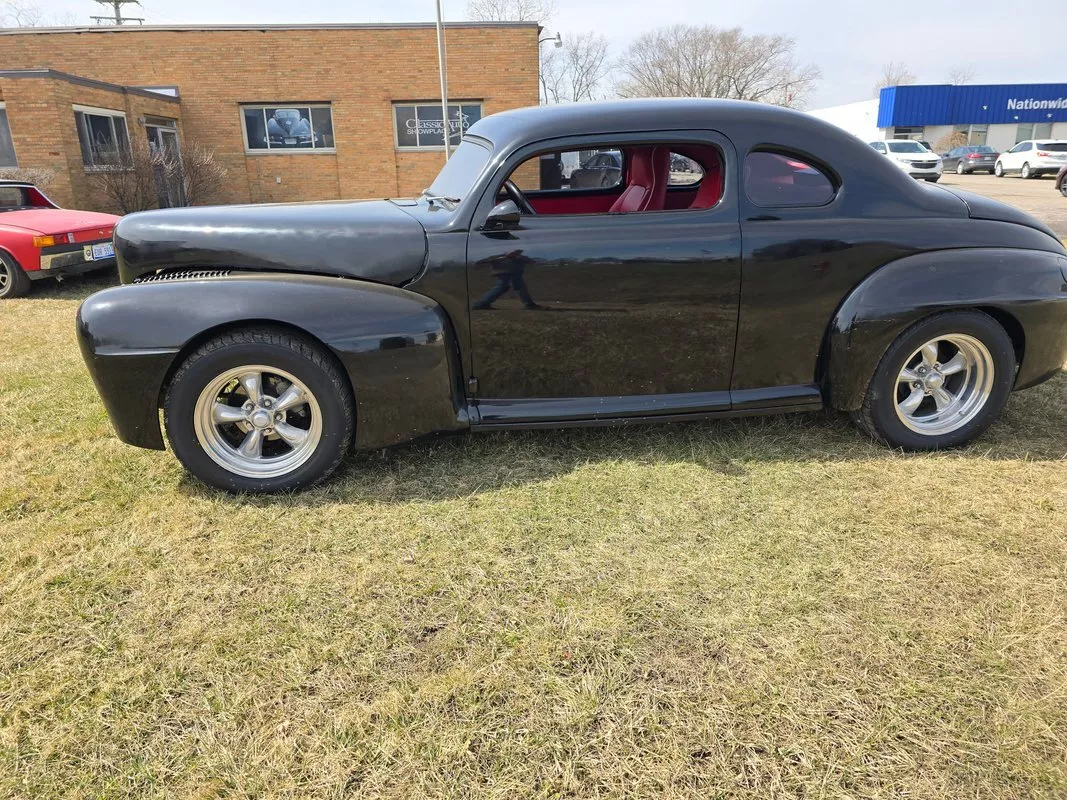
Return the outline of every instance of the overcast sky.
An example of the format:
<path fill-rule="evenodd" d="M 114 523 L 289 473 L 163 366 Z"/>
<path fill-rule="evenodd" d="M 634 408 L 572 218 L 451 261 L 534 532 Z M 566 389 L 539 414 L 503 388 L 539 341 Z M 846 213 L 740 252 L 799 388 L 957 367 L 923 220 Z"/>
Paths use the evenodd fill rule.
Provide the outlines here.
<path fill-rule="evenodd" d="M 958 4 L 918 2 L 865 3 L 858 0 L 757 0 L 742 3 L 701 0 L 558 0 L 559 11 L 547 26 L 547 32 L 596 30 L 608 37 L 616 54 L 644 29 L 674 23 L 708 23 L 725 27 L 740 26 L 748 33 L 786 33 L 796 38 L 798 58 L 818 64 L 824 74 L 809 108 L 872 98 L 872 88 L 885 61 L 904 61 L 921 83 L 943 83 L 952 68 L 964 66 L 974 69 L 975 83 L 1067 82 L 1067 61 L 1062 50 L 1067 28 L 1067 1 L 1053 0 L 1027 5 L 978 0 Z M 348 0 L 142 0 L 142 8 L 127 13 L 146 17 L 148 23 L 276 23 L 432 21 L 434 0 Z M 91 0 L 38 0 L 39 5 L 55 15 L 72 15 L 80 23 L 103 9 Z M 467 0 L 443 0 L 445 19 L 463 19 Z"/>

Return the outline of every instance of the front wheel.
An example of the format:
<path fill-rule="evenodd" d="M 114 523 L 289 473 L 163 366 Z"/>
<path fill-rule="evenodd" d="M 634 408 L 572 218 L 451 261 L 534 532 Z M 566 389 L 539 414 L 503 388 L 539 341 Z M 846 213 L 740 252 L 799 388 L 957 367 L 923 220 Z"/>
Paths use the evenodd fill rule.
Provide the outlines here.
<path fill-rule="evenodd" d="M 1065 197 L 1067 197 L 1067 178 L 1066 176 L 1059 186 L 1059 190 L 1061 194 Z"/>
<path fill-rule="evenodd" d="M 174 452 L 189 472 L 210 486 L 230 492 L 271 492 L 303 488 L 326 478 L 338 467 L 353 438 L 354 404 L 346 377 L 330 355 L 313 342 L 281 329 L 258 328 L 227 333 L 202 345 L 182 363 L 169 386 L 164 403 L 165 426 Z"/>
<path fill-rule="evenodd" d="M 1009 336 L 992 317 L 977 311 L 958 311 L 935 315 L 914 325 L 899 336 L 880 361 L 870 382 L 862 408 L 851 415 L 857 425 L 871 436 L 892 446 L 912 450 L 935 450 L 965 444 L 983 432 L 1002 410 L 1013 385 L 1015 372 L 1015 352 Z"/>
<path fill-rule="evenodd" d="M 1033 177 L 1031 169 L 1029 163 L 1023 163 L 1020 173 L 1020 177 L 1024 179 L 1029 179 Z"/>
<path fill-rule="evenodd" d="M 956 173 L 959 175 L 965 175 L 965 170 L 964 165 L 961 159 L 956 166 Z"/>
<path fill-rule="evenodd" d="M 1004 176 L 1004 169 L 1002 164 L 1000 161 L 996 161 L 993 173 L 996 177 L 1000 178 Z"/>
<path fill-rule="evenodd" d="M 925 178 L 925 180 L 929 182 L 936 183 L 940 180 L 940 176 L 936 176 L 936 177 Z"/>

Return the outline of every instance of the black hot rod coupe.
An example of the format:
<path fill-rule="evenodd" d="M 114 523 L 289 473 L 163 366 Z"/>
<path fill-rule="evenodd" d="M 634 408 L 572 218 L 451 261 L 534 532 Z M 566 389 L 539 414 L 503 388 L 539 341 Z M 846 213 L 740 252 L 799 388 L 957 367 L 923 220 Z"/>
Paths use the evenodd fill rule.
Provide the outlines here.
<path fill-rule="evenodd" d="M 690 99 L 613 102 L 515 110 L 486 117 L 471 127 L 430 187 L 417 199 L 164 210 L 127 216 L 114 231 L 122 286 L 97 293 L 82 304 L 77 322 L 82 352 L 121 440 L 162 450 L 161 407 L 170 444 L 186 468 L 210 485 L 233 491 L 271 491 L 305 486 L 333 472 L 349 448 L 380 448 L 434 432 L 610 424 L 815 410 L 827 405 L 850 412 L 865 432 L 897 448 L 932 449 L 962 444 L 979 434 L 1001 410 L 1009 393 L 1050 378 L 1067 361 L 1067 254 L 1052 230 L 1026 213 L 971 193 L 918 184 L 861 140 L 799 112 L 751 103 Z M 601 150 L 621 154 L 622 169 L 606 186 L 574 187 L 542 163 L 583 162 Z M 690 173 L 671 172 L 675 155 L 695 165 Z"/>

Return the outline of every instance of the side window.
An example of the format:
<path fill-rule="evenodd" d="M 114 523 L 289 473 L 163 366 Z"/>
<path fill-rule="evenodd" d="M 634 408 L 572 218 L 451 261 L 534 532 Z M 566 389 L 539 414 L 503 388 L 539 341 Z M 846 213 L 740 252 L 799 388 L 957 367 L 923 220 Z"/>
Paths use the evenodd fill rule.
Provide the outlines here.
<path fill-rule="evenodd" d="M 873 142 L 872 147 L 878 152 L 884 154 L 887 152 L 886 145 L 882 142 Z"/>
<path fill-rule="evenodd" d="M 552 151 L 530 157 L 513 170 L 509 179 L 523 195 L 535 213 L 540 215 L 601 214 L 707 209 L 716 206 L 723 196 L 723 158 L 718 146 L 700 143 L 618 144 L 580 150 Z M 509 199 L 502 186 L 497 196 L 497 203 Z"/>
<path fill-rule="evenodd" d="M 1032 142 L 1028 141 L 1021 144 L 1019 148 L 1020 151 L 1029 151 L 1033 149 Z"/>
<path fill-rule="evenodd" d="M 821 170 L 794 156 L 764 151 L 749 152 L 745 160 L 744 173 L 744 187 L 746 195 L 754 204 L 767 207 L 800 206 L 819 206 L 831 201 L 835 191 L 833 181 Z"/>

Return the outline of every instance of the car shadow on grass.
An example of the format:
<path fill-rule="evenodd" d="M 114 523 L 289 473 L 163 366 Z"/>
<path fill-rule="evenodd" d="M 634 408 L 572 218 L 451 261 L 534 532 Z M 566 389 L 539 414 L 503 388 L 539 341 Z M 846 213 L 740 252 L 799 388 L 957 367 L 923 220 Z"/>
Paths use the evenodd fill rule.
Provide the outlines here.
<path fill-rule="evenodd" d="M 70 277 L 62 280 L 48 279 L 33 282 L 29 295 L 20 299 L 29 301 L 46 300 L 83 301 L 91 295 L 108 288 L 119 285 L 119 278 L 114 268 L 107 268 L 103 270 Z"/>
<path fill-rule="evenodd" d="M 552 480 L 580 469 L 621 462 L 640 465 L 689 464 L 727 476 L 742 477 L 756 464 L 765 462 L 832 463 L 847 461 L 882 461 L 895 463 L 910 459 L 947 459 L 946 470 L 954 460 L 1067 461 L 1067 374 L 1061 374 L 1041 386 L 1013 395 L 1000 419 L 970 446 L 940 453 L 907 453 L 886 447 L 863 436 L 843 413 L 829 410 L 814 413 L 669 424 L 545 431 L 518 431 L 436 437 L 393 448 L 349 455 L 334 477 L 317 487 L 301 492 L 269 496 L 240 495 L 231 502 L 261 506 L 276 504 L 307 507 L 344 503 L 391 503 L 436 502 Z M 180 490 L 192 495 L 224 497 L 185 473 Z"/>

